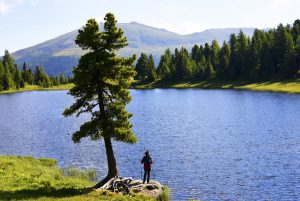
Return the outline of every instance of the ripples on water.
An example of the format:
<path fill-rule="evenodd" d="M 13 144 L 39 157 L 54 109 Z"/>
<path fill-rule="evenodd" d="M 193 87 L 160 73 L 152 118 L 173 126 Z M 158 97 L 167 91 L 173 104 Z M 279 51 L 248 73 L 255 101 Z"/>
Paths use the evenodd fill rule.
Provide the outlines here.
<path fill-rule="evenodd" d="M 141 177 L 141 167 L 139 161 L 145 149 L 149 149 L 155 162 L 153 170 L 155 178 L 171 188 L 173 200 L 199 199 L 204 200 L 300 200 L 300 95 L 295 95 L 244 91 L 222 90 L 196 90 L 157 89 L 153 90 L 132 90 L 133 102 L 127 107 L 134 115 L 132 119 L 134 130 L 139 139 L 138 143 L 134 145 L 129 145 L 121 143 L 113 143 L 119 167 L 120 174 L 126 176 Z M 66 95 L 66 91 L 53 91 L 49 92 L 29 92 L 4 95 L 0 95 L 0 155 L 33 155 L 37 157 L 49 157 L 56 158 L 62 167 L 72 165 L 81 168 L 97 168 L 99 177 L 104 177 L 106 173 L 106 161 L 104 148 L 102 142 L 93 142 L 87 139 L 83 140 L 81 144 L 72 144 L 71 135 L 88 116 L 83 116 L 79 118 L 64 118 L 60 113 L 74 101 L 71 96 Z"/>

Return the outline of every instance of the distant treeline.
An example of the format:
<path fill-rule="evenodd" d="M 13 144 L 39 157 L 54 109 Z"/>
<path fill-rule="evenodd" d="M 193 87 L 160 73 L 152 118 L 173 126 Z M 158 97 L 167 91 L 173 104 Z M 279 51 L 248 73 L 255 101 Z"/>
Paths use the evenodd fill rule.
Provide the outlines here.
<path fill-rule="evenodd" d="M 221 48 L 216 40 L 213 40 L 211 44 L 206 43 L 203 45 L 195 45 L 190 52 L 185 48 L 177 49 L 172 53 L 168 48 L 161 57 L 158 67 L 155 67 L 152 55 L 148 56 L 142 53 L 136 64 L 135 68 L 137 72 L 136 78 L 142 82 L 149 81 L 153 81 L 158 78 L 177 81 L 186 80 L 210 80 L 214 79 L 218 80 L 235 81 L 254 81 L 278 79 L 290 79 L 300 76 L 300 20 L 296 20 L 292 26 L 288 25 L 284 27 L 281 23 L 277 28 L 266 31 L 255 29 L 252 38 L 248 37 L 241 31 L 236 35 L 231 33 L 229 42 L 224 41 Z"/>
<path fill-rule="evenodd" d="M 0 91 L 4 90 L 25 88 L 25 84 L 32 85 L 37 85 L 42 87 L 46 87 L 57 86 L 61 84 L 65 84 L 69 82 L 70 80 L 69 78 L 65 78 L 62 74 L 58 76 L 49 76 L 44 72 L 42 67 L 36 67 L 34 71 L 30 69 L 28 69 L 26 63 L 23 64 L 22 70 L 19 70 L 18 66 L 14 63 L 14 59 L 13 58 L 9 53 L 8 51 L 5 51 L 5 53 L 1 61 L 1 58 L 0 61 Z"/>

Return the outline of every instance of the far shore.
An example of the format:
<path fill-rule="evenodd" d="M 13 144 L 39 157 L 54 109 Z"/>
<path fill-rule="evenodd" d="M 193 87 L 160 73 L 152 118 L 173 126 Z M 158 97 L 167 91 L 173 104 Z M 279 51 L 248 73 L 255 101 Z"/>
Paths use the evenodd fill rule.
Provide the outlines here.
<path fill-rule="evenodd" d="M 63 90 L 68 90 L 70 89 L 75 85 L 71 83 L 67 84 L 65 84 L 57 86 L 45 87 L 43 87 L 35 85 L 26 85 L 25 88 L 15 89 L 16 88 L 8 90 L 0 91 L 0 94 L 6 94 L 22 92 L 33 91 L 46 91 Z"/>
<path fill-rule="evenodd" d="M 165 81 L 160 80 L 145 84 L 136 84 L 132 87 L 135 89 L 144 89 L 167 88 L 185 89 L 189 88 L 210 89 L 231 89 L 244 90 L 261 91 L 280 92 L 289 93 L 300 94 L 300 79 L 293 79 L 295 80 L 274 81 L 258 82 L 254 83 L 244 82 L 236 82 L 214 81 L 204 81 L 200 82 L 184 81 L 179 82 Z"/>
<path fill-rule="evenodd" d="M 278 92 L 287 93 L 300 94 L 300 79 L 294 79 L 296 80 L 274 81 L 258 82 L 254 83 L 244 82 L 233 82 L 211 81 L 194 82 L 188 81 L 175 82 L 169 81 L 162 81 L 160 80 L 149 83 L 143 84 L 136 84 L 132 86 L 132 89 L 154 89 L 158 88 L 163 89 L 171 88 L 180 89 L 196 88 L 201 89 L 231 89 L 244 90 L 261 91 Z M 0 91 L 0 94 L 5 94 L 21 92 L 32 91 L 47 91 L 64 90 L 68 90 L 72 88 L 75 84 L 70 83 L 67 84 L 45 88 L 40 86 L 34 85 L 26 85 L 25 88 L 17 89 L 12 89 L 4 91 Z"/>

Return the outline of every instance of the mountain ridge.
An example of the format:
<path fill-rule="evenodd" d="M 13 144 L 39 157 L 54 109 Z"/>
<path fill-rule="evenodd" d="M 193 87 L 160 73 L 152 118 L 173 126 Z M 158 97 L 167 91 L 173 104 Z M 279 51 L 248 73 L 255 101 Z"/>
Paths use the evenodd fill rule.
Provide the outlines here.
<path fill-rule="evenodd" d="M 137 54 L 138 57 L 141 52 L 149 54 L 153 54 L 156 64 L 158 64 L 159 59 L 164 50 L 168 48 L 173 49 L 183 47 L 190 48 L 196 44 L 203 44 L 206 42 L 210 43 L 214 38 L 221 44 L 224 40 L 228 40 L 231 33 L 238 33 L 241 29 L 247 36 L 252 36 L 254 28 L 219 28 L 207 29 L 201 32 L 197 32 L 183 35 L 169 31 L 163 28 L 157 28 L 134 21 L 129 23 L 118 23 L 118 27 L 122 28 L 126 37 L 127 37 L 129 45 L 125 48 L 119 51 L 118 54 L 122 56 L 128 56 L 132 54 Z M 12 53 L 18 65 L 20 66 L 25 62 L 32 68 L 36 66 L 43 66 L 45 70 L 48 74 L 57 74 L 62 73 L 66 75 L 71 75 L 72 66 L 76 66 L 80 57 L 84 52 L 74 42 L 80 28 L 69 32 L 35 45 L 16 51 Z M 100 30 L 103 30 L 103 23 L 99 23 Z"/>

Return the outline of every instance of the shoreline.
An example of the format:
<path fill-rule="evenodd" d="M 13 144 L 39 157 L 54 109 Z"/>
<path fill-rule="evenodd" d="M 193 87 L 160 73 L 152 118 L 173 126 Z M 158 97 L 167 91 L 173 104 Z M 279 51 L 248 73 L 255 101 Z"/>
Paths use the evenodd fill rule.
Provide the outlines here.
<path fill-rule="evenodd" d="M 253 91 L 272 92 L 281 93 L 300 94 L 300 78 L 295 80 L 275 81 L 269 81 L 252 83 L 248 82 L 233 82 L 211 81 L 194 82 L 188 81 L 175 82 L 169 81 L 160 81 L 160 80 L 145 84 L 137 84 L 132 87 L 134 89 L 142 89 L 140 90 L 149 89 L 158 89 L 156 88 L 165 89 L 171 88 L 176 89 L 225 89 L 246 90 Z"/>
<path fill-rule="evenodd" d="M 46 200 L 51 201 L 92 201 L 117 200 L 140 201 L 168 201 L 170 196 L 168 187 L 165 188 L 157 198 L 152 197 L 144 192 L 138 193 L 130 192 L 129 195 L 116 193 L 106 190 L 96 190 L 93 187 L 97 178 L 95 169 L 89 169 L 83 170 L 77 169 L 71 166 L 66 168 L 59 168 L 56 160 L 51 158 L 37 158 L 30 156 L 0 155 L 0 163 L 2 168 L 0 180 L 2 188 L 0 192 L 0 200 L 19 200 L 42 201 Z"/>
<path fill-rule="evenodd" d="M 49 87 L 47 88 L 35 85 L 26 85 L 25 88 L 16 89 L 12 89 L 3 91 L 0 91 L 0 95 L 3 94 L 7 94 L 23 92 L 36 91 L 52 91 L 67 90 L 71 89 L 74 85 L 71 83 L 67 84 L 65 84 L 57 86 Z"/>
<path fill-rule="evenodd" d="M 143 90 L 148 89 L 225 89 L 246 90 L 253 91 L 270 92 L 281 93 L 300 94 L 300 78 L 295 80 L 275 81 L 269 81 L 252 83 L 246 82 L 231 82 L 205 81 L 199 82 L 183 81 L 179 82 L 163 81 L 160 80 L 145 84 L 136 84 L 131 87 L 131 89 Z M 0 95 L 3 94 L 7 94 L 23 92 L 34 91 L 50 91 L 69 90 L 75 85 L 72 83 L 67 84 L 46 88 L 34 85 L 26 85 L 25 88 L 18 89 L 12 89 L 4 91 L 0 91 Z"/>

